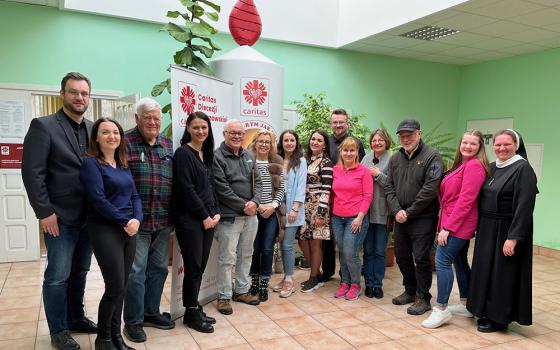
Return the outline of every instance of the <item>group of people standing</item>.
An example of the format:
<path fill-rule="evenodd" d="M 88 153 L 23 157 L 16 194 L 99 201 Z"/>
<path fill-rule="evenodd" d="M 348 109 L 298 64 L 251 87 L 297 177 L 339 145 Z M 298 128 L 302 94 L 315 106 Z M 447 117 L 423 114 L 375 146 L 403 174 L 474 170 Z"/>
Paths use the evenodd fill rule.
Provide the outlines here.
<path fill-rule="evenodd" d="M 233 313 L 232 301 L 255 305 L 269 300 L 269 288 L 285 299 L 295 293 L 293 244 L 296 239 L 310 267 L 309 278 L 300 285 L 301 292 L 311 292 L 325 284 L 335 273 L 335 244 L 338 249 L 341 281 L 333 297 L 356 301 L 362 292 L 361 278 L 364 274 L 366 297 L 382 298 L 389 218 L 394 218 L 395 252 L 405 291 L 391 301 L 397 305 L 413 304 L 406 311 L 417 316 L 430 310 L 432 273 L 429 255 L 436 239 L 437 302 L 423 327 L 437 328 L 455 315 L 478 317 L 478 330 L 485 333 L 503 329 L 512 321 L 531 325 L 532 213 L 537 192 L 535 173 L 527 161 L 523 140 L 517 132 L 508 129 L 498 132 L 493 139 L 497 162 L 488 164 L 481 132 L 467 130 L 460 140 L 452 168 L 445 172 L 440 153 L 422 141 L 420 123 L 412 118 L 401 122 L 396 130 L 402 148 L 390 155 L 391 139 L 386 130 L 377 128 L 368 139 L 373 153 L 366 155 L 362 142 L 348 134 L 349 118 L 343 109 L 334 110 L 330 120 L 332 135 L 321 129 L 310 134 L 305 153 L 295 130 L 284 130 L 277 139 L 269 130 L 257 131 L 246 149 L 241 147 L 246 134 L 242 122 L 231 118 L 223 126 L 223 142 L 215 148 L 211 120 L 202 111 L 189 114 L 179 148 L 173 153 L 171 141 L 160 134 L 161 108 L 156 101 L 145 97 L 137 104 L 136 127 L 126 132 L 114 119 L 102 118 L 93 123 L 83 117 L 89 102 L 91 82 L 79 73 L 68 73 L 61 82 L 62 109 L 50 116 L 34 119 L 25 138 L 22 175 L 31 204 L 44 230 L 48 256 L 42 293 L 52 344 L 58 349 L 80 349 L 70 332 L 97 333 L 95 349 L 131 349 L 121 337 L 121 315 L 125 321 L 124 333 L 133 343 L 147 340 L 143 327 L 172 328 L 176 325 L 159 307 L 169 256 L 169 235 L 174 227 L 184 262 L 183 303 L 186 309 L 183 323 L 197 331 L 211 333 L 216 320 L 205 313 L 197 298 L 214 239 L 218 243 L 217 310 L 226 316 Z M 85 316 L 83 302 L 86 275 L 94 252 L 106 285 L 99 307 L 97 325 Z M 270 287 L 275 241 L 280 242 L 284 276 L 278 284 Z M 451 265 L 455 266 L 460 295 L 459 305 L 448 305 L 454 277 Z M 469 240 L 477 233 L 471 272 L 467 258 Z M 363 246 L 363 264 L 359 255 Z"/>

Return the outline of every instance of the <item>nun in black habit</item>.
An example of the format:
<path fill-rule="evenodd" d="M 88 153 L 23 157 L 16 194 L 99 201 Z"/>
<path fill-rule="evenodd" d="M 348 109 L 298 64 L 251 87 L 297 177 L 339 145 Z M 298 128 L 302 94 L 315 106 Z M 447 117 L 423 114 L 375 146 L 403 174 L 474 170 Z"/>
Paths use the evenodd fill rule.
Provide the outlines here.
<path fill-rule="evenodd" d="M 487 333 L 505 329 L 510 322 L 515 321 L 522 325 L 532 325 L 532 275 L 533 211 L 538 190 L 536 176 L 528 161 L 523 141 L 518 133 L 510 129 L 505 129 L 495 134 L 493 147 L 497 157 L 496 162 L 492 163 L 489 176 L 482 188 L 479 197 L 479 216 L 471 275 L 470 292 L 466 308 L 478 318 L 478 331 Z"/>

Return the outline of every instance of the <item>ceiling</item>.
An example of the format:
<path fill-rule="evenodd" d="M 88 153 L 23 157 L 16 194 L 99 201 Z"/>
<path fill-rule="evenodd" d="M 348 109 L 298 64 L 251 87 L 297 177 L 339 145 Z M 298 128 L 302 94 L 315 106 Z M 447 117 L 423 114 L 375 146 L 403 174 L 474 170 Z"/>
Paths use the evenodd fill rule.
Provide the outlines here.
<path fill-rule="evenodd" d="M 354 42 L 340 48 L 348 50 L 451 64 L 465 65 L 556 48 L 560 47 L 560 0 L 470 0 L 458 5 Z M 401 34 L 426 26 L 427 25 L 456 29 L 461 32 L 437 40 L 429 41 L 400 37 Z"/>

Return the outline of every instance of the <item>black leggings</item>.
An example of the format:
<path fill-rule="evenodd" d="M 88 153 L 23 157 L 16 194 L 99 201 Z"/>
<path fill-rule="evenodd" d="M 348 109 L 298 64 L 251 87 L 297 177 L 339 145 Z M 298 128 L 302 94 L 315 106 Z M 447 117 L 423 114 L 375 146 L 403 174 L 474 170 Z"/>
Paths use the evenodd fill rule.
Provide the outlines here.
<path fill-rule="evenodd" d="M 206 267 L 212 245 L 214 233 L 214 229 L 204 230 L 203 226 L 201 221 L 194 218 L 188 214 L 183 214 L 178 217 L 176 221 L 176 234 L 183 259 L 184 272 L 182 294 L 183 292 L 183 306 L 188 307 L 196 307 L 198 304 L 198 297 L 202 281 L 202 277 Z"/>
<path fill-rule="evenodd" d="M 134 260 L 136 247 L 136 236 L 130 237 L 122 228 L 112 224 L 97 222 L 88 222 L 88 228 L 91 244 L 105 283 L 105 291 L 99 303 L 98 318 L 98 337 L 105 339 L 110 339 L 112 334 L 120 334 L 120 330 L 124 295 L 129 274 Z"/>

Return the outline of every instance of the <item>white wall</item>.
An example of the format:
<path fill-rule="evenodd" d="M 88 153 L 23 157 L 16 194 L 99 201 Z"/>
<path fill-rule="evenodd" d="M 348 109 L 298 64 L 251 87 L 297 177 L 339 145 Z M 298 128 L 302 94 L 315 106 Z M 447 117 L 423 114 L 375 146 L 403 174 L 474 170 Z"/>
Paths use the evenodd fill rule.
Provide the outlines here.
<path fill-rule="evenodd" d="M 254 0 L 260 13 L 263 26 L 262 38 L 301 44 L 336 48 L 350 43 L 461 3 L 466 0 L 433 0 L 427 1 L 409 0 Z M 61 0 L 61 9 L 160 23 L 167 23 L 170 19 L 165 16 L 168 10 L 182 10 L 178 0 Z M 229 32 L 228 23 L 229 14 L 237 0 L 215 0 L 221 7 L 220 19 L 216 26 L 220 32 Z"/>

